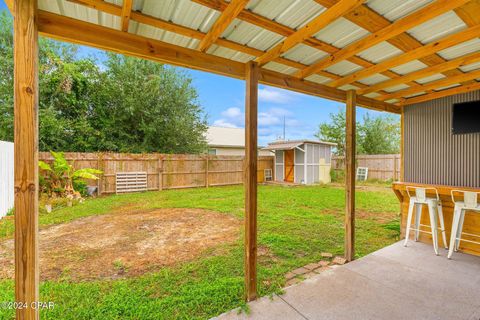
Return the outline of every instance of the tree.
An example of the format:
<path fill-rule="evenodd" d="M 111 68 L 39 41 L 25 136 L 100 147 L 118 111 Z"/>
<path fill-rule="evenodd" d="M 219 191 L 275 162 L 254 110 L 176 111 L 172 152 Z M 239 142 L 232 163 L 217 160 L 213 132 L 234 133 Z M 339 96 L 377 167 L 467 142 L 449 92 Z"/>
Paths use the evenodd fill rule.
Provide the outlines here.
<path fill-rule="evenodd" d="M 345 130 L 346 126 L 346 115 L 344 110 L 339 110 L 339 113 L 330 113 L 330 122 L 321 123 L 319 126 L 319 129 L 315 136 L 322 141 L 326 141 L 336 143 L 335 154 L 338 155 L 345 155 L 345 146 L 346 142 L 345 140 L 346 134 Z M 358 127 L 360 127 L 360 124 L 357 120 L 356 124 L 357 128 L 356 136 L 356 140 L 359 141 L 360 139 Z M 357 153 L 363 153 L 362 145 L 357 143 Z"/>
<path fill-rule="evenodd" d="M 390 154 L 399 152 L 400 138 L 400 122 L 390 115 L 383 115 L 372 118 L 368 113 L 364 115 L 362 122 L 357 121 L 356 126 L 356 148 L 357 154 Z M 337 143 L 335 154 L 343 156 L 345 152 L 345 131 L 346 123 L 344 110 L 339 110 L 339 112 L 330 114 L 330 121 L 319 124 L 319 129 L 316 135 L 320 140 L 328 141 Z"/>
<path fill-rule="evenodd" d="M 182 153 L 198 153 L 206 150 L 205 132 L 207 128 L 204 112 L 198 102 L 197 93 L 190 78 L 179 69 L 144 60 L 113 54 L 106 54 L 101 60 L 97 57 L 81 57 L 78 53 L 78 46 L 43 38 L 39 40 L 39 150 L 76 151 L 80 152 L 101 151 Z M 13 141 L 13 49 L 12 18 L 3 10 L 0 14 L 0 117 L 0 140 Z"/>

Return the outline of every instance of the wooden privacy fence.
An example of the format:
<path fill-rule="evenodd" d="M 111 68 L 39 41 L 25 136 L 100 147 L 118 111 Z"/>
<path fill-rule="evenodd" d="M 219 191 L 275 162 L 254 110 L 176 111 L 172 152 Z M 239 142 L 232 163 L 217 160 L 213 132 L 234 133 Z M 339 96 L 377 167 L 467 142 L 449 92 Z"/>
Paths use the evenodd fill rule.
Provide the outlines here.
<path fill-rule="evenodd" d="M 85 168 L 94 168 L 104 171 L 99 181 L 90 181 L 88 185 L 97 186 L 100 194 L 110 194 L 116 192 L 116 172 L 147 172 L 147 190 L 154 190 L 232 185 L 243 183 L 244 169 L 243 165 L 244 161 L 244 156 L 185 155 L 155 154 L 96 153 L 82 153 L 71 152 L 65 153 L 65 157 L 76 169 Z M 273 169 L 273 156 L 258 156 L 258 182 L 264 182 L 264 169 Z M 54 158 L 47 152 L 40 152 L 38 159 L 49 162 Z"/>
<path fill-rule="evenodd" d="M 368 167 L 368 179 L 372 179 L 387 180 L 391 179 L 394 180 L 399 180 L 400 176 L 400 154 L 388 154 L 384 155 L 356 155 L 356 167 Z M 341 171 L 345 169 L 345 162 L 343 156 L 332 156 L 332 169 L 337 171 Z"/>

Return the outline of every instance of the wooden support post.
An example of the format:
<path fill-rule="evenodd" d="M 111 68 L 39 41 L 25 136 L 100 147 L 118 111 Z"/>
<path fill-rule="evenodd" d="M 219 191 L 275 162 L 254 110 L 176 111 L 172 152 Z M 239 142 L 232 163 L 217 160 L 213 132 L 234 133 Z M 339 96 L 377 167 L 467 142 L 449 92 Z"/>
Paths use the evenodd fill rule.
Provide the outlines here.
<path fill-rule="evenodd" d="M 38 308 L 32 308 L 32 304 L 39 300 L 38 236 L 38 37 L 36 20 L 37 8 L 37 0 L 15 0 L 14 5 L 14 140 L 15 223 L 15 299 L 17 303 L 25 304 L 27 308 L 16 308 L 16 319 L 39 319 Z"/>
<path fill-rule="evenodd" d="M 257 62 L 248 62 L 246 69 L 246 93 L 245 116 L 245 177 L 244 181 L 245 191 L 245 297 L 247 301 L 256 300 L 257 290 L 257 273 L 256 269 L 257 255 L 257 113 L 259 68 Z"/>
<path fill-rule="evenodd" d="M 347 261 L 351 261 L 354 259 L 355 229 L 355 166 L 356 144 L 356 94 L 354 90 L 349 90 L 347 93 L 346 108 L 346 138 L 345 161 L 346 199 L 345 231 L 345 257 Z"/>
<path fill-rule="evenodd" d="M 402 106 L 401 109 L 401 119 L 400 123 L 401 129 L 400 151 L 400 176 L 399 180 L 402 182 L 406 181 L 405 180 L 404 173 L 404 106 Z"/>

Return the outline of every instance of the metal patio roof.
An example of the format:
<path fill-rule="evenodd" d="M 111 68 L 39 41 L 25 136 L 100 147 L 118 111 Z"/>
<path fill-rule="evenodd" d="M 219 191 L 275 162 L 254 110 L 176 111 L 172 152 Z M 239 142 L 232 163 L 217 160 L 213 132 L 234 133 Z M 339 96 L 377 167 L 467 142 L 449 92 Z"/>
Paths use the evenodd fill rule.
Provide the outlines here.
<path fill-rule="evenodd" d="M 205 50 L 206 54 L 242 63 L 254 60 L 260 61 L 266 53 L 290 40 L 292 34 L 298 33 L 314 24 L 315 19 L 334 10 L 339 12 L 331 22 L 310 34 L 305 35 L 291 47 L 261 65 L 264 69 L 302 80 L 310 85 L 317 84 L 342 90 L 357 90 L 357 94 L 395 105 L 409 104 L 445 95 L 480 89 L 480 76 L 474 72 L 480 70 L 480 0 L 276 0 L 161 0 L 38 0 L 38 8 L 47 15 L 40 20 L 40 32 L 48 36 L 66 39 L 63 35 L 47 30 L 57 15 L 71 18 L 110 29 L 121 30 L 127 16 L 126 33 L 198 51 L 202 41 L 217 27 L 217 22 L 235 6 L 243 2 L 218 35 Z M 403 33 L 382 37 L 386 32 L 392 32 L 392 23 L 401 27 L 408 24 Z M 409 22 L 416 14 L 421 20 L 416 23 Z M 72 40 L 76 35 L 72 35 L 66 40 Z"/>

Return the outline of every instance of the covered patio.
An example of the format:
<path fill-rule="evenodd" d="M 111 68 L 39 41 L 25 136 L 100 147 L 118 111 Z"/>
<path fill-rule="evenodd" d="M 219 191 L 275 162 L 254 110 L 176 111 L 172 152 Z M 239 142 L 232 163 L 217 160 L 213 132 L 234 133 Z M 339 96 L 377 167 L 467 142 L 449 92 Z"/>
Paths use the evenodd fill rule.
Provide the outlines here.
<path fill-rule="evenodd" d="M 171 0 L 165 1 L 117 0 L 5 0 L 14 17 L 15 95 L 15 271 L 16 301 L 28 304 L 39 300 L 38 237 L 38 35 L 178 66 L 195 69 L 244 80 L 246 85 L 245 104 L 245 298 L 249 301 L 257 299 L 257 112 L 259 83 L 345 103 L 346 109 L 345 257 L 349 262 L 355 259 L 355 164 L 356 106 L 402 115 L 401 180 L 424 185 L 446 185 L 442 197 L 447 203 L 449 188 L 480 189 L 480 139 L 478 135 L 441 139 L 431 144 L 427 134 L 441 132 L 450 137 L 448 117 L 452 102 L 480 100 L 480 0 L 281 0 Z M 403 300 L 403 293 L 414 287 L 415 280 L 425 280 L 425 297 L 430 298 L 435 290 L 454 289 L 453 283 L 462 285 L 462 299 L 479 296 L 478 282 L 472 272 L 478 269 L 478 258 L 457 254 L 454 262 L 434 256 L 425 245 L 416 244 L 406 251 L 396 245 L 288 290 L 284 300 L 277 298 L 273 302 L 286 308 L 287 297 L 304 296 L 304 301 L 331 294 L 313 283 L 344 277 L 345 284 L 339 293 L 343 306 L 336 305 L 351 318 L 360 314 L 400 315 L 406 305 L 412 308 L 411 316 L 431 314 L 411 296 L 403 307 L 392 300 L 386 305 L 374 300 L 385 292 Z M 403 183 L 394 187 L 401 203 L 402 233 L 405 225 L 406 196 Z M 38 309 L 17 309 L 17 319 L 38 319 Z M 464 223 L 470 233 L 480 233 L 480 219 L 474 217 Z M 460 166 L 451 180 L 452 154 L 462 155 Z M 401 281 L 396 274 L 383 271 L 390 266 L 413 278 L 408 282 Z M 473 316 L 478 304 L 472 302 L 460 311 L 460 315 Z M 359 311 L 352 310 L 352 301 L 368 302 L 372 310 L 359 306 Z M 478 246 L 469 244 L 459 249 L 478 255 Z M 447 229 L 452 218 L 452 203 L 445 211 Z M 361 275 L 365 272 L 382 278 L 366 281 Z M 447 287 L 435 287 L 437 280 L 445 284 L 445 277 L 449 278 Z M 376 274 L 367 270 L 371 265 L 381 271 Z M 457 274 L 473 274 L 466 281 Z M 455 295 L 457 291 L 442 292 L 442 296 Z M 431 150 L 418 148 L 427 143 Z M 432 165 L 445 158 L 441 166 Z M 432 242 L 426 235 L 421 241 Z M 431 268 L 419 265 L 425 261 Z M 307 304 L 301 312 L 309 312 Z"/>
<path fill-rule="evenodd" d="M 419 242 L 404 248 L 402 242 L 398 242 L 350 263 L 327 270 L 299 284 L 286 288 L 284 294 L 271 297 L 264 297 L 248 304 L 249 315 L 237 309 L 214 318 L 219 320 L 236 319 L 291 319 L 389 319 L 393 320 L 412 319 L 472 319 L 480 319 L 480 302 L 478 298 L 480 281 L 480 257 L 463 254 L 455 255 L 455 261 L 446 260 L 446 250 L 438 256 L 432 255 L 432 246 Z"/>

